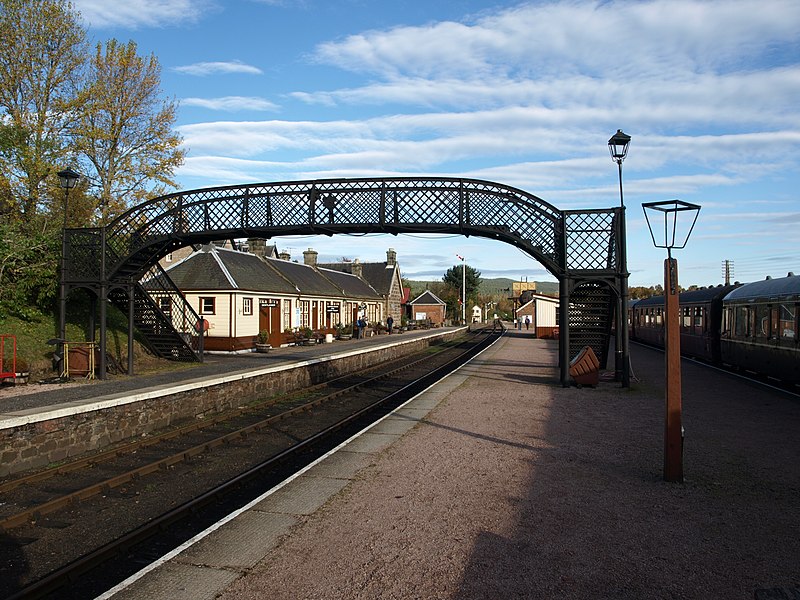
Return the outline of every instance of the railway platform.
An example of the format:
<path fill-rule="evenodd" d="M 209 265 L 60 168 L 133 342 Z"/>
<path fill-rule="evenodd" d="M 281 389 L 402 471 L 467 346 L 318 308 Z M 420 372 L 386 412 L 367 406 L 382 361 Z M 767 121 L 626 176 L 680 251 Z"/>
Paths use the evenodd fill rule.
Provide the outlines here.
<path fill-rule="evenodd" d="M 637 345 L 632 348 L 634 382 L 629 390 L 603 381 L 597 387 L 563 388 L 558 383 L 556 343 L 512 330 L 477 358 L 310 467 L 101 597 L 114 599 L 383 598 L 467 599 L 478 598 L 687 598 L 796 598 L 800 593 L 800 502 L 800 448 L 796 442 L 800 419 L 800 401 L 795 397 L 684 361 L 685 483 L 666 483 L 662 478 L 664 413 L 663 353 Z"/>
<path fill-rule="evenodd" d="M 31 470 L 97 450 L 161 429 L 235 408 L 253 401 L 289 392 L 379 364 L 459 335 L 466 328 L 450 327 L 368 337 L 362 339 L 276 349 L 265 354 L 207 355 L 203 363 L 182 365 L 166 372 L 134 376 L 112 376 L 107 379 L 48 385 L 30 384 L 26 390 L 0 390 L 0 477 Z"/>
<path fill-rule="evenodd" d="M 30 383 L 24 386 L 0 386 L 0 429 L 4 420 L 15 414 L 43 410 L 47 408 L 107 396 L 139 392 L 144 389 L 166 387 L 200 381 L 207 382 L 237 374 L 249 373 L 257 369 L 284 366 L 308 360 L 321 359 L 338 354 L 353 352 L 435 335 L 459 328 L 442 328 L 427 330 L 416 330 L 390 336 L 384 335 L 306 346 L 290 346 L 272 349 L 267 353 L 207 353 L 202 363 L 176 363 L 177 368 L 160 373 L 138 374 L 133 376 L 121 375 L 111 375 L 105 380 L 93 380 L 77 377 L 70 383 Z"/>

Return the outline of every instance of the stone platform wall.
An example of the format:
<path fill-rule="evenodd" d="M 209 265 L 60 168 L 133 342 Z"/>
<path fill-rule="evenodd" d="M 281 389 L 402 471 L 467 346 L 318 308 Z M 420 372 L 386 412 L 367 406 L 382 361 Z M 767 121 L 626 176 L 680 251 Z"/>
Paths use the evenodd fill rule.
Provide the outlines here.
<path fill-rule="evenodd" d="M 0 477 L 38 468 L 89 452 L 101 450 L 111 445 L 187 421 L 208 416 L 258 400 L 293 391 L 351 373 L 422 350 L 432 344 L 450 340 L 460 334 L 456 331 L 444 333 L 440 336 L 385 347 L 353 355 L 334 357 L 309 364 L 217 384 L 199 385 L 192 389 L 164 395 L 130 403 L 115 403 L 103 408 L 0 430 Z"/>

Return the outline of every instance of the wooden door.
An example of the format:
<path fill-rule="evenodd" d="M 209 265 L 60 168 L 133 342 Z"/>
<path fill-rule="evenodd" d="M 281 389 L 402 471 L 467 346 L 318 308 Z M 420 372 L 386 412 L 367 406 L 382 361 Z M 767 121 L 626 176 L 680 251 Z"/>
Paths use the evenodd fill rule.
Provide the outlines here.
<path fill-rule="evenodd" d="M 273 347 L 280 347 L 282 340 L 280 301 L 276 299 L 261 299 L 259 302 L 259 331 L 269 331 L 268 343 Z"/>

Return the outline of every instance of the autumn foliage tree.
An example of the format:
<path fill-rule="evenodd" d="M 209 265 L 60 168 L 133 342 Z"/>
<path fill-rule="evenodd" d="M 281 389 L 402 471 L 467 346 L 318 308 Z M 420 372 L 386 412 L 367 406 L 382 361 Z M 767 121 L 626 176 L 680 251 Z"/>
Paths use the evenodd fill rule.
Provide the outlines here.
<path fill-rule="evenodd" d="M 83 99 L 81 90 L 85 51 L 85 33 L 70 5 L 62 0 L 0 0 L 0 108 L 2 116 L 4 142 L 0 147 L 0 168 L 13 194 L 17 216 L 27 225 L 32 225 L 42 210 L 40 192 L 44 180 L 54 173 L 54 167 L 69 154 L 69 130 L 74 124 L 78 108 Z"/>
<path fill-rule="evenodd" d="M 151 196 L 161 195 L 175 185 L 173 174 L 185 159 L 180 136 L 173 130 L 177 115 L 177 102 L 161 98 L 160 67 L 156 56 L 139 57 L 134 41 L 123 45 L 115 40 L 97 44 L 94 54 L 87 52 L 86 32 L 72 3 L 65 0 L 0 0 L 0 207 L 0 314 L 21 311 L 27 304 L 48 310 L 53 299 L 59 258 L 59 235 L 65 218 L 62 192 L 59 188 L 56 173 L 69 165 L 85 175 L 78 188 L 70 193 L 67 220 L 72 228 L 97 224 L 97 218 L 111 217 Z"/>
<path fill-rule="evenodd" d="M 98 44 L 89 66 L 87 100 L 83 106 L 75 137 L 75 147 L 90 164 L 92 168 L 88 175 L 89 193 L 95 197 L 104 223 L 108 216 L 114 216 L 145 199 L 163 194 L 167 188 L 176 186 L 172 176 L 175 168 L 182 164 L 184 157 L 180 136 L 171 129 L 176 119 L 177 105 L 174 101 L 162 99 L 160 93 L 160 66 L 155 56 L 142 57 L 137 54 L 137 44 L 131 41 L 124 45 L 113 39 L 104 44 Z"/>

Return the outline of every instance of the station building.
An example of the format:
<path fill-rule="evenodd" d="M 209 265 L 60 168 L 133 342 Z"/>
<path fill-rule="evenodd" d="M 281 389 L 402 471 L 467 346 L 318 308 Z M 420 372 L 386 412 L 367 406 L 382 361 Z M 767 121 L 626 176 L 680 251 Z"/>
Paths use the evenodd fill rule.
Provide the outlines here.
<path fill-rule="evenodd" d="M 275 257 L 275 248 L 249 240 L 245 251 L 209 244 L 181 259 L 167 265 L 166 272 L 186 299 L 199 314 L 207 327 L 204 348 L 210 351 L 246 351 L 254 348 L 259 333 L 263 331 L 271 346 L 279 347 L 290 342 L 289 334 L 303 328 L 323 334 L 351 328 L 358 317 L 364 317 L 371 323 L 384 323 L 393 309 L 396 295 L 394 288 L 400 289 L 400 275 L 394 251 L 389 250 L 395 261 L 389 266 L 383 265 L 384 294 L 376 290 L 357 268 L 354 273 L 346 266 L 316 264 L 316 252 L 310 249 L 304 253 L 304 263 L 293 262 L 287 253 Z M 169 314 L 173 299 L 166 295 L 153 297 L 165 314 Z"/>

